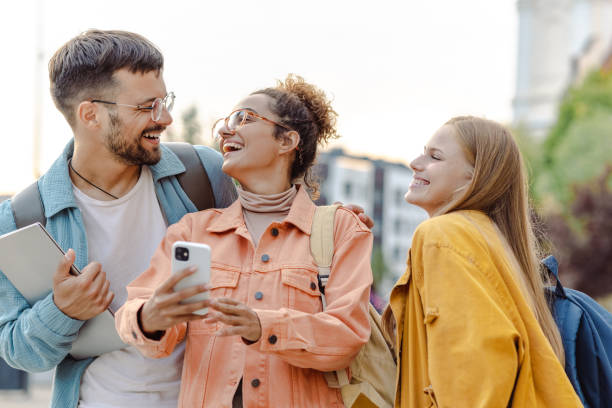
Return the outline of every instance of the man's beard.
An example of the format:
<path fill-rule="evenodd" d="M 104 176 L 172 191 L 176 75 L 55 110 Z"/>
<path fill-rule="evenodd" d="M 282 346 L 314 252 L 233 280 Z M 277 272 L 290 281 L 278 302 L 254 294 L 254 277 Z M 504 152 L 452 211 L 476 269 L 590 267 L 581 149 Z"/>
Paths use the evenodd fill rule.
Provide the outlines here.
<path fill-rule="evenodd" d="M 106 147 L 113 153 L 119 161 L 129 165 L 153 165 L 158 163 L 161 158 L 161 150 L 158 145 L 151 151 L 147 150 L 140 145 L 140 137 L 135 140 L 123 138 L 121 135 L 122 123 L 116 112 L 109 112 L 110 122 L 110 130 L 105 139 Z M 144 130 L 140 135 L 152 132 L 166 129 L 162 126 L 156 126 Z"/>

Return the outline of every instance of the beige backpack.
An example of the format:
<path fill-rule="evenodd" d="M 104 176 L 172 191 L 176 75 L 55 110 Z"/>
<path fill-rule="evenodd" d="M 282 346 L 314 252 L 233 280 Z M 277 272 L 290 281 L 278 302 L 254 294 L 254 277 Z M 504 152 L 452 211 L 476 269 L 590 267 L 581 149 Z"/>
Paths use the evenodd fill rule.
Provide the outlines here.
<path fill-rule="evenodd" d="M 345 406 L 349 408 L 375 408 L 392 407 L 395 399 L 396 369 L 396 364 L 393 351 L 382 330 L 380 316 L 373 306 L 369 303 L 369 321 L 371 328 L 370 340 L 363 346 L 348 368 L 352 377 L 348 378 L 347 369 L 324 373 L 329 387 L 334 388 L 340 388 Z M 325 286 L 329 277 L 334 249 L 334 218 L 338 205 L 317 207 L 313 218 L 310 242 L 311 252 L 319 269 L 319 283 L 323 308 L 326 308 L 325 293 Z"/>

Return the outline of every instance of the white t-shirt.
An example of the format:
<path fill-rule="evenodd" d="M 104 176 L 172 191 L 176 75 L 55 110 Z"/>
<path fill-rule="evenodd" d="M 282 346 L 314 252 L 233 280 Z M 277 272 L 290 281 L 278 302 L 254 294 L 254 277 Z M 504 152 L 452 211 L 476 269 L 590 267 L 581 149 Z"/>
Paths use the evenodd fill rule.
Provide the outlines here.
<path fill-rule="evenodd" d="M 148 267 L 152 256 L 165 234 L 167 227 L 156 196 L 151 172 L 147 166 L 142 166 L 141 174 L 137 183 L 128 194 L 116 200 L 100 201 L 86 195 L 73 185 L 73 192 L 82 214 L 88 242 L 88 260 L 100 262 L 115 296 L 110 308 L 115 312 L 127 299 L 126 286 Z M 85 371 L 81 381 L 79 408 L 94 408 L 126 407 L 135 408 L 173 408 L 177 407 L 185 343 L 181 343 L 170 356 L 162 359 L 150 359 L 142 356 L 138 350 L 132 347 L 104 354 L 95 359 Z"/>

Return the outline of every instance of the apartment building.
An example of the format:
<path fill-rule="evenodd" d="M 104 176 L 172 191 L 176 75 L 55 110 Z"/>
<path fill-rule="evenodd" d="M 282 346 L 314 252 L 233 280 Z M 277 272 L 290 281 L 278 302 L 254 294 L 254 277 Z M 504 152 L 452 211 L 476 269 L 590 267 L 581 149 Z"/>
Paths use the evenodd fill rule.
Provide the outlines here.
<path fill-rule="evenodd" d="M 382 251 L 384 261 L 389 273 L 381 283 L 379 293 L 386 295 L 397 278 L 404 272 L 406 259 L 414 231 L 420 222 L 427 218 L 427 214 L 419 208 L 405 202 L 404 197 L 412 178 L 413 171 L 404 164 L 369 158 L 364 156 L 351 155 L 340 149 L 335 149 L 319 154 L 315 172 L 321 184 L 321 195 L 318 204 L 329 204 L 337 201 L 361 205 L 374 221 L 374 246 Z"/>

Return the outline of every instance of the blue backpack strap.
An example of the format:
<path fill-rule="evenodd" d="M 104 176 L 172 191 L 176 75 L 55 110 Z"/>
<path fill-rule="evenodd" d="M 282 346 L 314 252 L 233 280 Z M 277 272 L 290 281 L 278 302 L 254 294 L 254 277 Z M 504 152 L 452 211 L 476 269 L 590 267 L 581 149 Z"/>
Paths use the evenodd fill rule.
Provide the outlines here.
<path fill-rule="evenodd" d="M 558 263 L 554 256 L 549 256 L 540 261 L 556 279 L 556 288 L 548 288 L 552 295 L 551 309 L 562 338 L 565 354 L 565 370 L 576 392 L 586 407 L 593 408 L 606 408 L 612 399 L 612 315 L 586 294 L 572 289 L 563 288 L 558 276 Z"/>
<path fill-rule="evenodd" d="M 179 183 L 189 198 L 199 211 L 211 208 L 215 208 L 215 200 L 211 184 L 207 173 L 203 165 L 195 148 L 190 144 L 183 142 L 165 142 L 164 145 L 171 149 L 178 157 L 184 165 L 187 170 L 183 173 L 179 174 L 177 177 Z"/>
<path fill-rule="evenodd" d="M 569 301 L 582 311 L 580 328 L 576 338 L 575 354 L 576 360 L 577 376 L 581 386 L 581 392 L 584 396 L 585 407 L 602 408 L 609 407 L 612 400 L 612 315 L 594 300 L 584 293 L 570 289 L 566 289 Z"/>
<path fill-rule="evenodd" d="M 46 225 L 46 219 L 44 211 L 44 207 L 38 186 L 38 181 L 35 181 L 30 185 L 19 193 L 14 196 L 11 200 L 11 206 L 16 226 L 18 229 L 37 222 L 44 226 Z"/>
<path fill-rule="evenodd" d="M 584 397 L 578 377 L 578 373 L 576 357 L 576 343 L 583 312 L 567 298 L 567 295 L 560 281 L 558 274 L 558 262 L 553 255 L 550 255 L 540 261 L 546 268 L 548 272 L 555 280 L 555 287 L 548 287 L 547 289 L 551 295 L 550 298 L 550 308 L 561 336 L 565 354 L 565 371 L 576 392 L 582 401 L 584 401 Z"/>
<path fill-rule="evenodd" d="M 567 298 L 564 288 L 560 281 L 558 273 L 558 262 L 553 255 L 550 255 L 541 260 L 541 263 L 545 266 L 548 271 L 550 275 L 554 276 L 556 283 L 555 294 L 560 297 Z"/>

